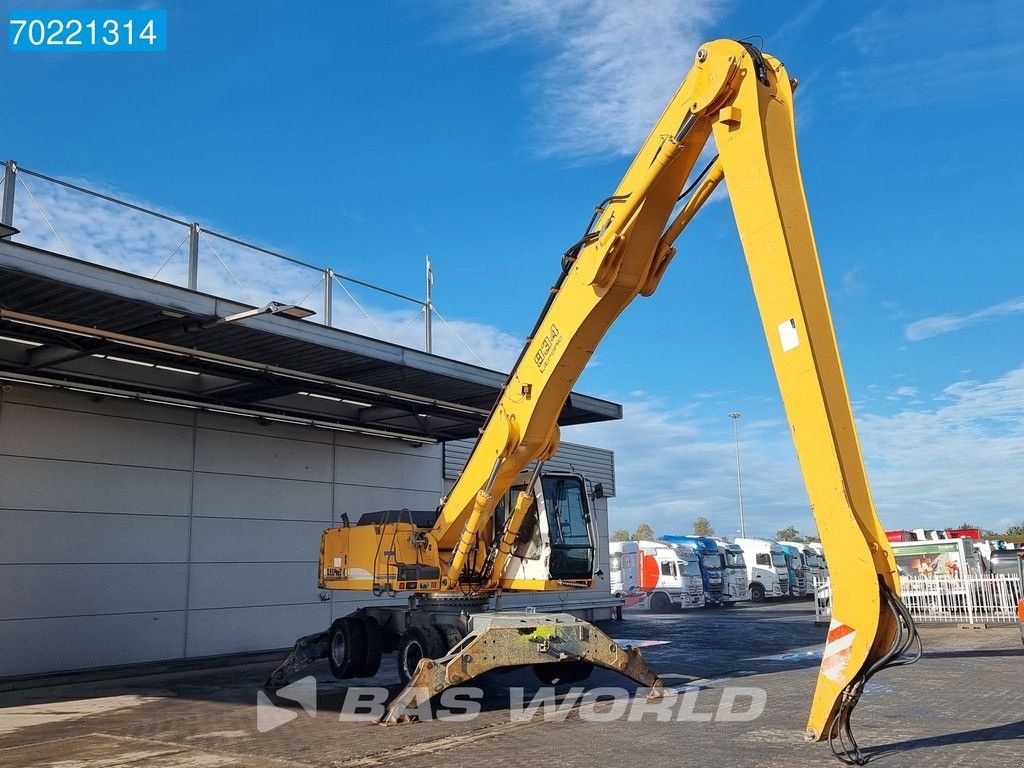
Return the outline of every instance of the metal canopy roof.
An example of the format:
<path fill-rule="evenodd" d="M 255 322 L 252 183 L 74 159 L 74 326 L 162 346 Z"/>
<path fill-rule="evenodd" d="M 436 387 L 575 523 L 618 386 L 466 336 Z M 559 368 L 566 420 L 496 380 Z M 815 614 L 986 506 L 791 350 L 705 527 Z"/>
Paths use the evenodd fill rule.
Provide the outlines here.
<path fill-rule="evenodd" d="M 59 385 L 113 397 L 127 396 L 157 402 L 414 440 L 448 440 L 474 436 L 490 411 L 506 378 L 504 374 L 303 320 L 268 313 L 226 323 L 224 318 L 253 308 L 241 304 L 0 239 L 0 378 L 31 384 Z M 621 405 L 572 392 L 560 419 L 561 426 L 621 418 Z"/>

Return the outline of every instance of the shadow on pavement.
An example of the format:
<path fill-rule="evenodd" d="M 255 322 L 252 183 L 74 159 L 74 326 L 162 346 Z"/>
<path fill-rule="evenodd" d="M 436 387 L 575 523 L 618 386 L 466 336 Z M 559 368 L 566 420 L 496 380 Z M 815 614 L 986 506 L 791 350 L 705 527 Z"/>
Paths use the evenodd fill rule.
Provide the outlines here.
<path fill-rule="evenodd" d="M 995 740 L 1024 740 L 1024 719 L 1008 724 L 954 733 L 908 740 L 893 743 L 878 747 L 862 748 L 863 754 L 871 760 L 924 748 L 962 744 L 983 743 Z"/>
<path fill-rule="evenodd" d="M 924 656 L 928 658 L 961 658 L 970 657 L 974 658 L 997 657 L 1010 657 L 1019 656 L 1024 657 L 1024 647 L 1015 649 L 976 649 L 960 651 L 938 651 L 930 652 L 925 648 Z"/>

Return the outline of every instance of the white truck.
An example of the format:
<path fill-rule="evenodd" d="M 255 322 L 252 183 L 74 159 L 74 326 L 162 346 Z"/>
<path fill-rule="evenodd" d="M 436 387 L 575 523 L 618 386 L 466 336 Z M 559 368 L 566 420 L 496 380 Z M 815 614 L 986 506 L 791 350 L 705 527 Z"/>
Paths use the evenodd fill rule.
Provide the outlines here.
<path fill-rule="evenodd" d="M 739 545 L 721 540 L 715 540 L 723 562 L 723 584 L 722 601 L 723 605 L 732 606 L 738 601 L 750 599 L 749 580 L 747 567 L 742 549 Z"/>
<path fill-rule="evenodd" d="M 733 541 L 742 549 L 747 569 L 750 588 L 750 599 L 756 603 L 769 598 L 783 597 L 789 595 L 789 572 L 784 553 L 778 542 L 757 538 L 738 538 Z"/>
<path fill-rule="evenodd" d="M 827 562 L 824 555 L 823 546 L 820 542 L 811 542 L 806 545 L 817 555 L 817 565 L 819 572 L 819 577 L 822 581 L 829 576 L 829 572 Z"/>
<path fill-rule="evenodd" d="M 810 563 L 809 594 L 814 594 L 815 588 L 815 584 L 823 584 L 827 576 L 827 570 L 822 553 L 810 544 L 805 544 L 805 553 L 808 558 Z"/>
<path fill-rule="evenodd" d="M 636 542 L 639 554 L 638 563 L 638 577 L 640 588 L 646 595 L 643 605 L 654 612 L 666 612 L 675 608 L 683 609 L 698 607 L 704 605 L 703 584 L 698 555 L 692 547 L 658 541 L 643 540 Z"/>
<path fill-rule="evenodd" d="M 637 605 L 647 597 L 640 583 L 640 563 L 641 555 L 638 543 L 634 541 L 617 541 L 609 543 L 610 559 L 610 588 L 613 596 L 622 598 L 624 602 L 623 607 L 628 608 Z"/>
<path fill-rule="evenodd" d="M 819 542 L 811 542 L 807 545 L 817 558 L 818 577 L 816 581 L 812 578 L 812 582 L 816 583 L 815 598 L 822 609 L 830 604 L 831 596 L 831 589 L 829 579 L 829 570 L 824 556 L 823 545 Z"/>
<path fill-rule="evenodd" d="M 818 554 L 806 542 L 788 541 L 778 541 L 780 545 L 789 546 L 798 550 L 802 561 L 803 577 L 803 596 L 808 597 L 815 595 L 815 580 L 821 581 L 824 576 L 824 568 L 820 563 Z"/>

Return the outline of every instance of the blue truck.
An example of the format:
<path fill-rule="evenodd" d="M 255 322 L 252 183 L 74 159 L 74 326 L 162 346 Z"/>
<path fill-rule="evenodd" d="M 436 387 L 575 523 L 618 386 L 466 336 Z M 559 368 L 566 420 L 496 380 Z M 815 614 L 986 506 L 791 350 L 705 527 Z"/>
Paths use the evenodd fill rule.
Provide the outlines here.
<path fill-rule="evenodd" d="M 694 548 L 698 555 L 703 584 L 705 605 L 723 605 L 723 557 L 714 538 L 691 535 L 669 535 L 661 538 L 666 542 L 686 545 Z"/>

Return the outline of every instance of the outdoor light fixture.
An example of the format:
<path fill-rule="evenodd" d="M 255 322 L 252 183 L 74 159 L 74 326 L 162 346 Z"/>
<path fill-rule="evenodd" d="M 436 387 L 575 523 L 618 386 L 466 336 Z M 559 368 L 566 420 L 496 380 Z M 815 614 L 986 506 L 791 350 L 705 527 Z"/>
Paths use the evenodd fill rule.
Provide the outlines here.
<path fill-rule="evenodd" d="M 0 223 L 0 239 L 4 239 L 12 236 L 19 233 L 20 230 L 6 224 Z"/>
<path fill-rule="evenodd" d="M 275 301 L 272 301 L 262 307 L 245 311 L 224 317 L 222 322 L 233 322 L 263 314 L 280 315 L 297 319 L 304 319 L 317 313 L 313 310 L 296 305 L 283 304 Z"/>

